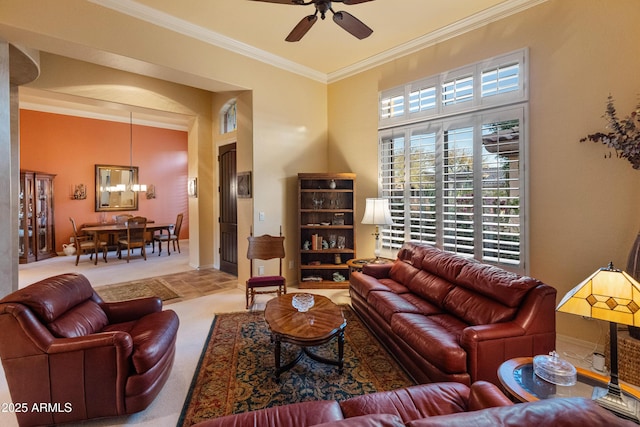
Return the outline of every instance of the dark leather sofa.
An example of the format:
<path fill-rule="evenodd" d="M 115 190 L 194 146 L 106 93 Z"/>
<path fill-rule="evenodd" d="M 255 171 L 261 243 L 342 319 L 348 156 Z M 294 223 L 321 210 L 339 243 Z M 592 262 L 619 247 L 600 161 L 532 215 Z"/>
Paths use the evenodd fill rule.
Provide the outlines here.
<path fill-rule="evenodd" d="M 93 289 L 85 276 L 77 274 L 65 274 L 45 279 L 17 291 L 0 300 L 0 356 L 13 403 L 21 405 L 16 413 L 20 426 L 46 425 L 73 422 L 94 418 L 131 414 L 145 409 L 155 398 L 167 380 L 173 364 L 179 319 L 173 310 L 163 310 L 160 298 L 146 298 L 114 303 L 105 303 Z"/>
<path fill-rule="evenodd" d="M 480 381 L 469 387 L 459 383 L 443 383 L 425 384 L 388 392 L 382 392 L 359 396 L 341 402 L 333 401 L 309 401 L 216 418 L 198 423 L 194 427 L 358 427 L 469 427 L 496 427 L 503 426 L 526 427 L 556 426 L 563 427 L 607 426 L 634 426 L 635 424 L 618 418 L 589 399 L 575 398 L 552 399 L 530 403 L 514 404 L 491 383 Z"/>
<path fill-rule="evenodd" d="M 450 253 L 425 244 L 405 243 L 392 264 L 367 264 L 363 271 L 350 274 L 350 295 L 353 308 L 380 340 L 418 383 L 454 381 L 469 385 L 476 380 L 485 380 L 498 385 L 497 370 L 501 363 L 515 357 L 547 354 L 555 348 L 555 314 L 556 290 L 540 281 Z"/>

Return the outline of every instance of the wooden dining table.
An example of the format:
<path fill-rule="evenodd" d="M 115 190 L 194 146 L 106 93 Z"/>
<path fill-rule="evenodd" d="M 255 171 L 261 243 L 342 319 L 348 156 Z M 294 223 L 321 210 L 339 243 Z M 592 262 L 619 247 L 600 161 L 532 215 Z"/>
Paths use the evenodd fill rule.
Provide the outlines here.
<path fill-rule="evenodd" d="M 114 242 L 120 234 L 127 231 L 127 224 L 123 223 L 109 223 L 111 224 L 106 224 L 94 226 L 82 226 L 81 231 L 94 236 L 93 239 L 96 243 L 96 258 L 99 250 L 98 245 L 101 236 L 114 236 Z M 162 233 L 166 230 L 167 234 L 171 235 L 171 229 L 176 225 L 173 223 L 163 223 L 147 222 L 146 226 L 146 230 L 151 233 L 151 241 L 153 241 L 153 234 L 158 231 Z M 112 241 L 110 237 L 108 241 Z M 169 247 L 167 251 L 170 251 Z"/>

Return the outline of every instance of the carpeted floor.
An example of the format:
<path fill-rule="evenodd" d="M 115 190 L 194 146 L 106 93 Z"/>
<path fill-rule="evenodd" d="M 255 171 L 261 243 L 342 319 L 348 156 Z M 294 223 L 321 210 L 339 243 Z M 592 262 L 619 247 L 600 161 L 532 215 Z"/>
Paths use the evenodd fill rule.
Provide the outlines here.
<path fill-rule="evenodd" d="M 340 374 L 337 367 L 320 363 L 305 356 L 295 367 L 281 375 L 279 383 L 274 381 L 274 363 L 273 346 L 263 312 L 246 312 L 216 315 L 209 336 L 206 342 L 177 426 L 190 426 L 200 421 L 225 415 L 301 401 L 328 399 L 343 400 L 356 395 L 405 387 L 414 384 L 406 374 L 359 320 L 356 314 L 346 305 L 344 312 L 347 322 L 344 351 L 344 372 Z M 335 359 L 337 352 L 336 339 L 313 350 L 318 354 Z M 283 360 L 291 360 L 298 352 L 298 347 L 283 344 Z"/>
<path fill-rule="evenodd" d="M 237 277 L 214 269 L 205 269 L 201 270 L 193 270 L 172 274 L 96 287 L 96 291 L 106 302 L 119 301 L 136 298 L 155 296 L 159 297 L 167 304 L 194 298 L 229 289 L 237 286 Z"/>

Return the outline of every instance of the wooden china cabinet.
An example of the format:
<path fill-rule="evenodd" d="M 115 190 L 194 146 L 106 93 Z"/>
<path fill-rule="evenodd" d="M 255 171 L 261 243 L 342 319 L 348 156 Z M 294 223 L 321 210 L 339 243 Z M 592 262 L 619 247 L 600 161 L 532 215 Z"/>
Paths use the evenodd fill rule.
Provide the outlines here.
<path fill-rule="evenodd" d="M 299 287 L 303 289 L 318 288 L 348 288 L 349 271 L 348 260 L 355 258 L 356 244 L 354 220 L 356 199 L 355 194 L 356 175 L 352 173 L 299 173 L 298 178 L 298 279 Z"/>
<path fill-rule="evenodd" d="M 39 172 L 20 170 L 19 210 L 18 215 L 19 231 L 19 243 L 18 247 L 19 255 L 19 263 L 23 264 L 49 258 L 56 255 L 55 248 L 53 189 L 53 182 L 55 175 Z"/>

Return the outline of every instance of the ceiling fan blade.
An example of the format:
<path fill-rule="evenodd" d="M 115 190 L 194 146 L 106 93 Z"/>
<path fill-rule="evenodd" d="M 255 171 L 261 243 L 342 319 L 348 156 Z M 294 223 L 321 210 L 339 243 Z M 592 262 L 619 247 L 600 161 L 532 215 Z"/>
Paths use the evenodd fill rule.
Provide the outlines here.
<path fill-rule="evenodd" d="M 289 42 L 296 42 L 300 40 L 309 30 L 317 21 L 317 15 L 310 15 L 305 17 L 297 24 L 286 38 L 285 40 Z"/>
<path fill-rule="evenodd" d="M 373 30 L 366 25 L 364 23 L 347 12 L 344 11 L 334 12 L 333 20 L 340 26 L 348 32 L 354 36 L 359 39 L 363 39 L 369 36 L 373 33 Z"/>
<path fill-rule="evenodd" d="M 348 5 L 353 5 L 371 1 L 374 1 L 372 0 L 343 0 L 342 3 Z M 339 0 L 337 1 L 340 2 Z"/>

